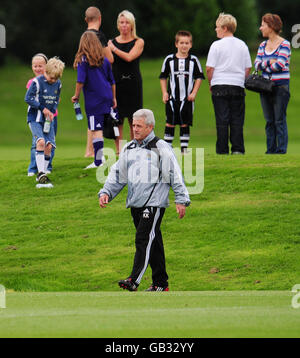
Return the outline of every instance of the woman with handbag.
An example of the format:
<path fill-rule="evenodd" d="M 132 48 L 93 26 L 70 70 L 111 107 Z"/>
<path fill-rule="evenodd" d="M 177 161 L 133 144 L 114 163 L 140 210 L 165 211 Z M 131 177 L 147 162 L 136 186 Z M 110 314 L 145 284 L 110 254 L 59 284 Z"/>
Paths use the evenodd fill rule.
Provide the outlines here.
<path fill-rule="evenodd" d="M 260 93 L 261 104 L 266 122 L 265 128 L 267 140 L 267 149 L 266 154 L 283 154 L 287 153 L 288 135 L 286 117 L 287 106 L 290 98 L 289 85 L 290 75 L 289 68 L 291 52 L 290 42 L 286 40 L 279 35 L 282 28 L 282 23 L 281 19 L 278 15 L 267 13 L 262 18 L 260 30 L 262 34 L 267 40 L 260 44 L 254 66 L 257 71 L 262 71 L 263 78 L 271 78 L 274 83 L 272 93 Z"/>

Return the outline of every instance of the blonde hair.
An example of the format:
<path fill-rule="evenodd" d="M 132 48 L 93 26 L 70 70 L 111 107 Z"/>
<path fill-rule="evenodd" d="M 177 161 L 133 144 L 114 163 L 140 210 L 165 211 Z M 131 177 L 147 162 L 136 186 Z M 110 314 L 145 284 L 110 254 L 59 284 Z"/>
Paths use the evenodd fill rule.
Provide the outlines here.
<path fill-rule="evenodd" d="M 57 57 L 52 57 L 54 58 L 50 58 L 46 65 L 45 71 L 48 75 L 57 79 L 61 77 L 62 77 L 63 71 L 65 67 L 65 64 Z"/>
<path fill-rule="evenodd" d="M 41 53 L 39 53 L 35 54 L 32 58 L 32 63 L 34 59 L 37 58 L 42 58 L 45 62 L 47 65 L 48 60 L 47 56 L 45 54 Z"/>
<path fill-rule="evenodd" d="M 232 33 L 233 34 L 235 33 L 237 26 L 237 21 L 235 17 L 230 14 L 220 13 L 218 19 L 216 20 L 216 24 L 220 25 L 222 28 L 226 27 L 228 31 Z"/>
<path fill-rule="evenodd" d="M 103 65 L 104 59 L 103 48 L 96 34 L 92 31 L 87 30 L 81 37 L 78 50 L 75 56 L 73 67 L 76 69 L 78 65 L 78 63 L 82 63 L 84 56 L 88 62 L 90 66 L 94 66 L 99 67 Z"/>
<path fill-rule="evenodd" d="M 131 26 L 131 33 L 132 35 L 135 39 L 138 38 L 138 37 L 136 33 L 136 27 L 135 18 L 133 14 L 129 11 L 128 10 L 124 10 L 118 15 L 117 22 L 117 27 L 119 31 L 119 23 L 120 19 L 122 16 L 125 17 L 126 20 L 129 21 L 129 22 Z"/>

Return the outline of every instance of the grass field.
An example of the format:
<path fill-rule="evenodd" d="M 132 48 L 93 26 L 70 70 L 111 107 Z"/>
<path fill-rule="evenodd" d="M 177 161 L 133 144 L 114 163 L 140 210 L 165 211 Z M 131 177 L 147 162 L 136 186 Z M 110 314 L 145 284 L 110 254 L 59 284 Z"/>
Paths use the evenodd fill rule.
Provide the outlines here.
<path fill-rule="evenodd" d="M 257 94 L 246 92 L 245 156 L 216 156 L 215 151 L 215 127 L 213 110 L 206 80 L 199 91 L 191 134 L 190 149 L 204 148 L 204 189 L 202 193 L 191 196 L 192 204 L 183 220 L 177 220 L 172 192 L 170 196 L 171 206 L 166 212 L 162 227 L 171 292 L 167 295 L 149 296 L 139 292 L 133 296 L 119 291 L 117 280 L 129 276 L 134 252 L 134 230 L 129 211 L 125 209 L 126 189 L 104 211 L 98 208 L 97 193 L 101 186 L 96 179 L 95 171 L 82 171 L 91 161 L 83 157 L 86 143 L 86 123 L 76 121 L 70 98 L 73 94 L 76 75 L 71 68 L 64 71 L 62 96 L 60 105 L 56 155 L 51 176 L 55 188 L 51 190 L 36 190 L 34 178 L 27 177 L 31 137 L 26 123 L 25 84 L 32 75 L 29 66 L 14 64 L 0 69 L 0 106 L 1 110 L 0 133 L 0 283 L 8 289 L 6 309 L 0 310 L 0 336 L 38 336 L 169 337 L 241 337 L 292 337 L 299 336 L 299 310 L 290 308 L 291 288 L 299 283 L 300 225 L 300 133 L 299 118 L 300 55 L 295 49 L 292 56 L 291 100 L 288 109 L 289 146 L 287 156 L 265 156 L 264 120 Z M 157 117 L 156 134 L 162 136 L 165 123 L 158 78 L 162 60 L 143 60 L 142 65 L 144 88 L 144 106 L 152 109 Z M 141 311 L 136 323 L 130 325 L 125 319 L 136 307 Z M 144 276 L 140 289 L 144 289 L 152 283 L 150 269 Z M 121 308 L 126 307 L 125 318 L 117 318 Z M 79 327 L 78 317 L 87 324 L 88 330 Z M 180 318 L 182 329 L 172 321 L 175 315 Z M 114 142 L 106 140 L 105 147 L 114 148 Z M 177 129 L 175 145 L 179 145 Z M 95 315 L 101 324 L 92 320 Z M 164 320 L 171 323 L 165 327 Z M 200 61 L 205 67 L 205 58 Z M 128 139 L 128 126 L 125 130 Z"/>
<path fill-rule="evenodd" d="M 265 156 L 225 157 L 220 158 L 208 154 L 205 158 L 205 185 L 203 193 L 192 197 L 192 206 L 188 209 L 186 218 L 178 221 L 171 193 L 171 206 L 166 212 L 162 227 L 166 249 L 167 266 L 170 276 L 170 286 L 172 290 L 239 290 L 244 289 L 289 290 L 299 279 L 298 259 L 300 254 L 299 219 L 299 169 L 296 155 L 273 157 Z M 2 266 L 0 276 L 0 282 L 10 289 L 26 291 L 81 291 L 118 290 L 117 281 L 130 273 L 134 249 L 134 230 L 129 211 L 124 209 L 126 190 L 104 210 L 97 209 L 97 192 L 100 186 L 95 177 L 95 173 L 81 171 L 86 159 L 79 158 L 65 160 L 57 158 L 55 171 L 52 175 L 55 186 L 54 190 L 36 190 L 34 178 L 27 178 L 24 161 L 2 161 L 1 176 L 1 239 L 0 254 Z M 151 284 L 151 274 L 147 272 L 141 284 L 142 289 Z M 17 178 L 12 182 L 11 177 Z"/>
<path fill-rule="evenodd" d="M 7 308 L 0 311 L 0 337 L 66 338 L 70 337 L 133 338 L 206 338 L 211 337 L 234 338 L 299 338 L 300 311 L 291 307 L 291 293 L 282 291 L 240 291 L 218 292 L 214 291 L 192 292 L 177 292 L 164 293 L 119 293 L 115 292 L 47 293 L 8 293 L 7 298 Z"/>

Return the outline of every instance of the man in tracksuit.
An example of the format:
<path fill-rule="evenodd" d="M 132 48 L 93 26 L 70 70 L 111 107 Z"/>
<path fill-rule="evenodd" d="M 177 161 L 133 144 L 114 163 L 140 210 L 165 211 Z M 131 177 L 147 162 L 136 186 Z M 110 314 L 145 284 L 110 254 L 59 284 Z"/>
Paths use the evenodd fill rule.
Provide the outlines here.
<path fill-rule="evenodd" d="M 168 291 L 168 276 L 166 271 L 164 249 L 160 227 L 165 210 L 169 203 L 169 190 L 171 186 L 175 194 L 176 209 L 180 219 L 185 216 L 185 209 L 190 203 L 189 195 L 183 180 L 182 174 L 171 146 L 163 140 L 156 137 L 153 131 L 155 124 L 154 116 L 152 110 L 142 109 L 133 114 L 133 125 L 134 139 L 124 147 L 117 162 L 112 166 L 106 182 L 98 194 L 100 207 L 103 208 L 128 184 L 128 192 L 126 206 L 131 208 L 131 213 L 136 230 L 136 250 L 132 272 L 127 279 L 119 281 L 119 286 L 130 291 L 136 291 L 149 264 L 152 270 L 152 284 L 146 291 Z"/>

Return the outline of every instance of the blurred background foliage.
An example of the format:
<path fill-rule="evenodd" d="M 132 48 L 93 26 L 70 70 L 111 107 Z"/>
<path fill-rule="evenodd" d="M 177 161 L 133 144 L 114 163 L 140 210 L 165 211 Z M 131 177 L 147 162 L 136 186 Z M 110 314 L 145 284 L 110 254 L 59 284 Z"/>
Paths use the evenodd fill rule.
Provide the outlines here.
<path fill-rule="evenodd" d="M 292 36 L 291 31 L 292 25 L 296 23 L 300 8 L 300 2 L 293 0 L 233 0 L 154 0 L 150 1 L 140 0 L 87 0 L 54 0 L 47 2 L 36 0 L 14 2 L 10 0 L 1 0 L 0 21 L 6 28 L 6 49 L 0 49 L 0 64 L 11 61 L 13 58 L 28 63 L 35 52 L 44 52 L 50 57 L 56 55 L 63 59 L 67 65 L 71 66 L 78 46 L 79 39 L 86 26 L 84 19 L 84 13 L 87 7 L 96 6 L 102 11 L 102 30 L 106 35 L 108 39 L 115 37 L 118 33 L 116 26 L 117 14 L 126 8 L 135 14 L 138 35 L 145 40 L 144 56 L 150 58 L 162 57 L 174 51 L 174 36 L 178 29 L 186 29 L 192 32 L 194 38 L 193 51 L 197 56 L 206 55 L 210 45 L 215 39 L 215 21 L 221 11 L 230 13 L 237 18 L 238 24 L 236 35 L 247 43 L 249 47 L 255 49 L 260 38 L 259 26 L 261 17 L 266 12 L 278 13 L 282 18 L 284 23 L 283 36 L 290 40 Z"/>

